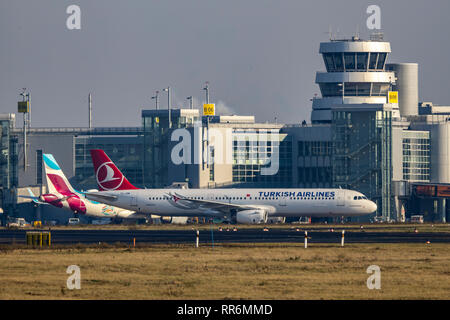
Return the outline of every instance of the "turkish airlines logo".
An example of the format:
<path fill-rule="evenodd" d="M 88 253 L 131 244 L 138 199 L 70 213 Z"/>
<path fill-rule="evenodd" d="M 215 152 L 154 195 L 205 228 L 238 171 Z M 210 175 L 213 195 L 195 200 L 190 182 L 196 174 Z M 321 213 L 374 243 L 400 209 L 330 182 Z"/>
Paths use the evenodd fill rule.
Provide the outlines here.
<path fill-rule="evenodd" d="M 112 191 L 117 189 L 123 184 L 124 176 L 114 170 L 115 169 L 107 164 L 114 164 L 111 162 L 105 162 L 98 167 L 96 174 L 96 179 L 99 186 L 103 189 L 108 191 Z M 120 177 L 115 177 L 115 175 L 120 175 Z"/>

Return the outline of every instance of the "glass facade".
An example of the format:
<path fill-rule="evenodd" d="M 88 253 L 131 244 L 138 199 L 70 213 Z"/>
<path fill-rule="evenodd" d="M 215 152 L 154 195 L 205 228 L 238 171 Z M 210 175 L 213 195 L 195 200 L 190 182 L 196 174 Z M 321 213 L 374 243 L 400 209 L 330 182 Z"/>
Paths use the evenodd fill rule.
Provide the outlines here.
<path fill-rule="evenodd" d="M 233 140 L 233 151 L 232 180 L 234 184 L 240 184 L 244 186 L 273 187 L 292 187 L 292 138 L 286 134 L 276 133 L 274 138 L 270 136 L 270 131 L 257 129 L 253 130 L 234 129 L 232 134 Z M 264 174 L 265 168 L 270 170 L 271 165 L 275 169 L 275 161 L 276 153 L 278 153 L 278 170 L 272 174 Z"/>
<path fill-rule="evenodd" d="M 347 83 L 349 82 L 342 83 L 333 82 L 331 83 L 319 83 L 320 90 L 323 97 L 330 97 L 353 96 L 387 96 L 389 89 L 390 85 L 387 83 L 356 82 Z M 342 89 L 344 85 L 344 91 Z"/>
<path fill-rule="evenodd" d="M 74 185 L 81 186 L 85 189 L 97 189 L 97 184 L 90 154 L 90 149 L 103 149 L 105 152 L 123 173 L 132 184 L 138 187 L 143 187 L 142 153 L 143 153 L 142 137 L 77 137 L 75 141 L 75 178 Z"/>
<path fill-rule="evenodd" d="M 10 129 L 11 122 L 8 120 L 0 120 L 0 184 L 0 188 L 4 189 L 8 189 L 18 186 L 18 170 L 17 165 L 18 165 L 17 142 L 17 137 L 11 136 L 10 132 L 11 128 Z"/>
<path fill-rule="evenodd" d="M 333 117 L 332 132 L 333 148 L 332 165 L 333 183 L 335 187 L 339 187 L 358 190 L 377 203 L 377 214 L 387 221 L 395 219 L 393 207 L 392 172 L 392 135 L 392 119 L 390 111 L 368 111 L 364 112 L 350 111 L 333 111 Z"/>
<path fill-rule="evenodd" d="M 427 131 L 415 131 L 403 130 L 402 145 L 402 149 L 403 179 L 409 181 L 415 181 L 428 182 L 430 179 L 430 133 Z"/>
<path fill-rule="evenodd" d="M 373 52 L 336 52 L 332 53 L 323 53 L 323 57 L 327 72 L 332 72 L 357 71 L 361 72 L 368 71 L 384 71 L 387 54 L 386 52 L 379 52 L 381 53 Z"/>
<path fill-rule="evenodd" d="M 15 203 L 13 190 L 18 186 L 18 158 L 17 145 L 18 141 L 17 136 L 11 136 L 11 120 L 0 120 L 0 207 L 7 213 L 11 213 L 14 209 Z"/>
<path fill-rule="evenodd" d="M 169 128 L 168 110 L 143 110 L 142 117 L 144 131 L 143 170 L 143 184 L 149 188 L 161 188 L 166 186 L 171 183 L 168 180 L 169 143 L 170 139 L 169 133 L 171 129 L 183 128 L 193 126 L 194 123 L 199 120 L 198 113 L 185 113 L 178 109 L 173 109 L 171 112 L 171 121 L 172 125 L 170 130 Z"/>
<path fill-rule="evenodd" d="M 297 174 L 298 186 L 303 188 L 306 187 L 314 188 L 325 187 L 331 187 L 332 183 L 332 170 L 331 163 L 332 145 L 331 141 L 298 141 L 297 144 L 298 148 L 297 161 L 298 165 L 297 170 Z"/>

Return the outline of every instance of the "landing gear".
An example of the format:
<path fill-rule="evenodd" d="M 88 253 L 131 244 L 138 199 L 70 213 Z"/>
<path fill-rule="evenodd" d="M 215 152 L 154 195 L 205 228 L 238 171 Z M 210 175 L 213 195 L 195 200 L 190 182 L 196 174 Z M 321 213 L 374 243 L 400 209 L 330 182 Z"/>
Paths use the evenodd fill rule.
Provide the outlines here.
<path fill-rule="evenodd" d="M 115 224 L 120 224 L 124 221 L 120 218 L 115 217 L 113 218 L 112 219 L 112 223 Z"/>

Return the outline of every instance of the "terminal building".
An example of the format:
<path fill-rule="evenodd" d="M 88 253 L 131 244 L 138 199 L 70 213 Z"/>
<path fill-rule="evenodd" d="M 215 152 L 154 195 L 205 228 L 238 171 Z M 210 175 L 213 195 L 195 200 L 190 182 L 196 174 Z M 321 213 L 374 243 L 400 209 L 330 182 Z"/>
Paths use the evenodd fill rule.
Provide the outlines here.
<path fill-rule="evenodd" d="M 430 102 L 419 102 L 418 63 L 389 63 L 391 44 L 378 35 L 366 41 L 354 36 L 350 39 L 334 39 L 320 44 L 319 51 L 324 61 L 324 71 L 318 71 L 315 80 L 322 94 L 312 100 L 311 122 L 298 124 L 258 123 L 253 116 L 204 116 L 196 109 L 145 109 L 141 113 L 142 126 L 131 128 L 122 127 L 100 128 L 34 128 L 28 124 L 25 149 L 23 128 L 16 127 L 16 114 L 0 114 L 1 133 L 0 184 L 1 206 L 8 215 L 23 216 L 32 210 L 34 217 L 45 220 L 63 215 L 51 208 L 33 207 L 28 200 L 18 197 L 29 186 L 38 193 L 45 190 L 45 178 L 42 171 L 42 153 L 52 153 L 74 186 L 84 190 L 96 187 L 89 149 L 103 148 L 134 185 L 144 188 L 164 188 L 175 184 L 195 188 L 317 188 L 336 187 L 358 190 L 377 203 L 377 212 L 367 217 L 351 218 L 356 221 L 405 221 L 413 215 L 423 215 L 426 221 L 447 221 L 450 210 L 446 204 L 446 198 L 450 196 L 450 106 L 437 106 Z"/>

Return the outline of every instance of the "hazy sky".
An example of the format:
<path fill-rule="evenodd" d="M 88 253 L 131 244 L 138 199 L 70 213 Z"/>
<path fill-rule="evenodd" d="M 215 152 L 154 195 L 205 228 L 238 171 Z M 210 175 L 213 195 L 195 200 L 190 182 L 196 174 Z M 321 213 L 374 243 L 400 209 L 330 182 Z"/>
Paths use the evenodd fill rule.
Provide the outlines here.
<path fill-rule="evenodd" d="M 360 36 L 368 39 L 369 31 L 366 26 L 367 6 L 375 4 L 381 7 L 381 27 L 393 50 L 388 62 L 419 62 L 419 100 L 450 105 L 450 35 L 450 1 L 399 0 L 395 1 L 327 0 L 302 1 L 298 0 L 159 0 L 121 0 L 51 0 L 0 0 L 0 113 L 16 112 L 21 87 L 29 88 L 32 96 L 32 127 L 88 126 L 87 95 L 93 93 L 93 126 L 140 126 L 140 109 L 154 108 L 153 93 L 168 86 L 172 88 L 172 105 L 188 107 L 187 96 L 194 95 L 198 107 L 204 100 L 203 84 L 209 80 L 211 101 L 235 114 L 256 115 L 257 121 L 273 121 L 274 117 L 285 123 L 298 123 L 305 119 L 310 122 L 311 98 L 320 91 L 314 82 L 316 70 L 324 70 L 323 61 L 318 52 L 320 42 L 329 40 L 328 30 L 339 31 L 339 37 L 355 35 L 359 25 Z M 81 7 L 81 30 L 68 30 L 66 8 L 73 4 Z M 167 108 L 167 94 L 160 92 L 160 107 Z M 18 116 L 18 124 L 22 122 L 22 116 Z"/>

